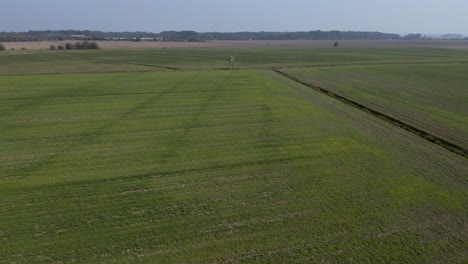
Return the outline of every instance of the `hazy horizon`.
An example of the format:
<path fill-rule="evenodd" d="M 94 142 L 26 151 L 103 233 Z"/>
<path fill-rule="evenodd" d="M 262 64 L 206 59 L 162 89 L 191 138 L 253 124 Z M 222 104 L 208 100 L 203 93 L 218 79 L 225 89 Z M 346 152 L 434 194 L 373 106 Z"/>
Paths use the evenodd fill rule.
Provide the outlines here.
<path fill-rule="evenodd" d="M 358 0 L 346 3 L 336 0 L 320 1 L 292 0 L 287 2 L 274 0 L 269 1 L 263 0 L 230 2 L 209 0 L 202 0 L 195 2 L 176 0 L 169 2 L 156 2 L 148 0 L 103 0 L 99 1 L 83 0 L 76 2 L 66 2 L 55 0 L 34 1 L 30 0 L 17 0 L 3 3 L 0 12 L 0 31 L 59 30 L 71 29 L 76 30 L 122 31 L 139 31 L 158 32 L 170 30 L 192 30 L 200 32 L 280 31 L 340 30 L 345 31 L 375 31 L 402 34 L 416 33 L 427 34 L 445 34 L 450 33 L 468 36 L 468 17 L 464 14 L 468 7 L 468 1 L 456 0 L 447 0 L 442 3 L 436 0 L 414 1 L 410 3 L 402 0 L 380 3 L 370 0 Z"/>

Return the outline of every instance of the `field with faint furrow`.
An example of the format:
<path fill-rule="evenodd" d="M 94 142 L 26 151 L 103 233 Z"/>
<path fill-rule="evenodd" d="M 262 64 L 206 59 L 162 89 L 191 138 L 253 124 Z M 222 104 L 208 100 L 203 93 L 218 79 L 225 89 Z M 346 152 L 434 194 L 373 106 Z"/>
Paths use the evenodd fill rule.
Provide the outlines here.
<path fill-rule="evenodd" d="M 104 51 L 56 55 L 47 52 L 8 54 L 8 61 L 0 61 L 0 263 L 221 263 L 315 263 L 363 263 L 374 262 L 411 263 L 463 263 L 467 261 L 468 229 L 468 159 L 448 151 L 392 124 L 285 77 L 269 69 L 273 66 L 316 63 L 310 58 L 322 57 L 323 64 L 332 56 L 344 64 L 367 60 L 384 63 L 417 57 L 455 62 L 456 51 L 414 50 L 410 56 L 407 49 L 381 50 L 388 55 L 363 55 L 362 50 L 344 50 L 342 54 L 312 49 L 297 52 L 278 49 L 243 50 L 247 67 L 234 71 L 208 70 L 223 66 L 224 50 L 192 54 L 190 50 L 146 52 L 147 61 L 141 51 Z M 317 80 L 356 97 L 361 95 L 377 104 L 395 101 L 390 106 L 411 111 L 420 122 L 434 109 L 444 108 L 452 118 L 443 119 L 442 110 L 434 112 L 439 124 L 454 125 L 453 134 L 466 133 L 464 64 L 445 65 L 395 65 L 311 68 L 286 70 L 308 80 Z M 132 63 L 150 63 L 172 67 L 183 66 L 182 58 L 192 56 L 182 71 L 171 71 Z M 119 59 L 123 62 L 89 59 L 91 55 L 103 59 Z M 43 66 L 28 61 L 36 56 Z M 398 87 L 399 97 L 393 97 L 393 87 Z M 27 76 L 5 76 L 24 72 Z M 429 111 L 413 112 L 412 107 Z M 13 71 L 10 65 L 17 65 L 20 69 Z M 381 97 L 368 92 L 375 89 Z"/>
<path fill-rule="evenodd" d="M 409 47 L 401 48 L 341 48 L 337 49 L 331 48 L 305 48 L 270 47 L 266 48 L 231 48 L 209 49 L 149 49 L 88 51 L 80 52 L 79 54 L 102 59 L 112 59 L 176 67 L 189 70 L 212 69 L 227 68 L 229 56 L 235 56 L 239 69 L 251 68 L 296 67 L 332 65 L 340 65 L 402 63 L 415 62 L 421 63 L 438 62 L 468 62 L 468 50 L 459 50 L 427 48 L 413 48 Z"/>
<path fill-rule="evenodd" d="M 293 69 L 285 71 L 299 78 L 315 84 L 396 117 L 463 147 L 468 150 L 468 64 L 454 64 L 442 65 L 403 65 L 369 66 L 358 66 L 327 68 Z"/>
<path fill-rule="evenodd" d="M 73 54 L 62 51 L 40 51 L 34 52 L 27 51 L 21 52 L 0 53 L 0 76 L 15 76 L 41 74 L 45 75 L 71 73 L 107 73 L 130 72 L 163 71 L 163 68 L 146 67 L 139 65 L 110 61 L 96 60 L 70 55 Z"/>
<path fill-rule="evenodd" d="M 80 73 L 158 71 L 166 71 L 165 67 L 179 68 L 183 70 L 216 70 L 228 68 L 228 56 L 235 56 L 237 62 L 236 66 L 241 69 L 267 69 L 289 67 L 298 68 L 318 66 L 353 65 L 375 65 L 417 63 L 421 64 L 436 63 L 468 63 L 468 50 L 405 47 L 395 48 L 306 48 L 302 47 L 290 48 L 282 47 L 246 48 L 221 48 L 213 49 L 191 48 L 178 49 L 174 48 L 156 49 L 130 49 L 45 51 L 23 51 L 0 53 L 0 75 L 68 73 Z"/>

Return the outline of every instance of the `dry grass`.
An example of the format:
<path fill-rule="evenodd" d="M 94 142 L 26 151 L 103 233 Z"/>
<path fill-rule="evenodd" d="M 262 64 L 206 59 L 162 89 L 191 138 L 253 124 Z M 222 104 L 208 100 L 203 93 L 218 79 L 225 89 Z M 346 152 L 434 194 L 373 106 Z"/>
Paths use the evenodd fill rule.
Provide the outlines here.
<path fill-rule="evenodd" d="M 327 40 L 318 40 L 314 41 L 300 40 L 296 41 L 284 40 L 286 41 L 278 40 L 276 41 L 220 41 L 198 42 L 142 42 L 120 41 L 97 41 L 102 48 L 109 49 L 120 49 L 133 48 L 138 49 L 161 48 L 237 48 L 270 47 L 331 47 L 335 41 Z M 464 40 L 419 40 L 415 41 L 401 40 L 347 40 L 339 42 L 341 47 L 424 47 L 449 48 L 468 49 L 468 41 Z M 48 49 L 50 45 L 58 45 L 76 41 L 39 41 L 37 42 L 10 42 L 4 43 L 7 49 L 17 49 L 25 48 L 29 50 L 33 50 Z"/>

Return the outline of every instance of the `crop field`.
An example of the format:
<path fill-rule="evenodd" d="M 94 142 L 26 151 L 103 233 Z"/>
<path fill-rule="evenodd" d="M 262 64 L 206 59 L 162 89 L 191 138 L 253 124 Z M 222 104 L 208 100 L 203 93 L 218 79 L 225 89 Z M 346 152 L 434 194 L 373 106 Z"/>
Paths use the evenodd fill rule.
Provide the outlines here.
<path fill-rule="evenodd" d="M 235 56 L 237 61 L 237 67 L 241 69 L 266 69 L 288 67 L 294 67 L 348 65 L 361 65 L 419 63 L 423 64 L 432 63 L 468 63 L 468 50 L 425 48 L 341 48 L 337 49 L 329 48 L 293 48 L 271 47 L 269 48 L 228 48 L 206 49 L 199 48 L 185 49 L 122 49 L 75 51 L 38 51 L 10 52 L 0 53 L 0 75 L 76 73 L 84 73 L 156 71 L 166 71 L 166 67 L 178 68 L 184 70 L 218 70 L 228 67 L 228 56 Z"/>
<path fill-rule="evenodd" d="M 436 62 L 468 62 L 468 50 L 405 48 L 342 48 L 338 49 L 328 48 L 290 48 L 270 47 L 272 48 L 214 49 L 163 49 L 141 50 L 116 50 L 86 51 L 80 54 L 103 59 L 112 59 L 176 67 L 189 70 L 212 69 L 227 68 L 227 58 L 232 55 L 236 57 L 238 67 L 242 69 L 251 68 L 292 67 L 327 65 L 333 65 L 399 63 L 417 62 L 421 63 Z"/>
<path fill-rule="evenodd" d="M 90 61 L 90 59 L 76 56 L 72 56 L 68 53 L 62 52 L 43 52 L 45 51 L 33 52 L 27 51 L 25 52 L 8 53 L 0 54 L 0 76 L 24 75 L 33 74 L 52 74 L 75 73 L 84 73 L 125 72 L 152 71 L 157 70 L 154 68 L 150 68 L 139 65 L 119 62 L 98 60 Z M 164 70 L 163 68 L 158 68 L 159 71 Z"/>
<path fill-rule="evenodd" d="M 359 66 L 297 69 L 285 70 L 290 74 L 367 105 L 392 115 L 449 140 L 468 149 L 468 64 L 454 64 L 442 65 L 411 65 L 371 66 L 363 67 Z"/>
<path fill-rule="evenodd" d="M 236 51 L 241 70 L 232 71 L 218 70 L 233 50 L 104 50 L 89 52 L 50 52 L 10 53 L 0 55 L 0 263 L 259 263 L 466 263 L 468 243 L 468 160 L 405 130 L 274 72 L 270 68 L 320 64 L 356 64 L 360 66 L 290 68 L 284 70 L 310 81 L 319 81 L 359 99 L 371 100 L 387 110 L 387 102 L 429 126 L 445 126 L 448 132 L 463 138 L 466 132 L 466 65 L 459 62 L 468 59 L 468 52 L 456 50 L 397 48 L 366 51 L 362 49 L 313 49 L 249 48 Z M 380 83 L 378 97 L 368 92 Z M 393 82 L 402 97 L 392 97 Z M 387 65 L 416 60 L 422 64 Z M 177 72 L 156 66 L 181 68 Z M 357 79 L 366 84 L 361 92 Z M 433 119 L 423 119 L 431 113 Z"/>

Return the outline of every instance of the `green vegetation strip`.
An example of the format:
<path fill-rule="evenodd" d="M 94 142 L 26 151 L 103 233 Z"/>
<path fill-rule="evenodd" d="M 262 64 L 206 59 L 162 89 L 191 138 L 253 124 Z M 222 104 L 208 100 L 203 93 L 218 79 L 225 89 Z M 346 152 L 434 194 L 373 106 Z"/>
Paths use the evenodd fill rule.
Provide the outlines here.
<path fill-rule="evenodd" d="M 234 48 L 206 49 L 158 49 L 86 50 L 10 52 L 0 54 L 0 76 L 44 74 L 77 73 L 136 72 L 152 69 L 163 71 L 190 70 L 214 70 L 225 69 L 228 65 L 229 56 L 235 56 L 237 66 L 241 69 L 272 69 L 272 68 L 349 65 L 391 64 L 426 63 L 463 63 L 468 61 L 468 52 L 461 50 L 422 48 L 267 48 Z"/>
<path fill-rule="evenodd" d="M 161 68 L 176 71 L 182 70 L 180 68 L 172 67 L 157 65 L 152 64 L 135 62 L 123 60 L 113 59 L 99 58 L 95 57 L 85 56 L 74 54 L 72 54 L 78 57 L 89 59 L 106 61 L 122 63 L 143 66 L 159 68 Z"/>
<path fill-rule="evenodd" d="M 309 87 L 317 90 L 329 96 L 339 100 L 347 104 L 367 112 L 400 127 L 421 137 L 446 149 L 452 152 L 462 156 L 468 159 L 468 149 L 466 149 L 434 134 L 416 127 L 411 124 L 398 119 L 384 112 L 376 110 L 376 109 L 364 104 L 358 102 L 349 98 L 327 89 L 303 80 L 285 72 L 277 69 L 274 70 L 274 71 L 290 79 Z"/>
<path fill-rule="evenodd" d="M 0 54 L 0 76 L 18 76 L 31 75 L 50 74 L 102 73 L 131 72 L 143 72 L 151 70 L 155 71 L 156 68 L 150 68 L 145 66 L 130 64 L 120 62 L 104 61 L 92 61 L 87 58 L 82 58 L 75 56 L 70 56 L 68 51 L 35 51 L 33 52 Z M 161 67 L 159 71 L 165 71 Z"/>
<path fill-rule="evenodd" d="M 394 62 L 390 61 L 370 62 L 363 62 L 347 63 L 345 62 L 328 64 L 312 65 L 296 65 L 281 67 L 273 67 L 273 70 L 290 69 L 300 69 L 316 67 L 320 68 L 327 67 L 353 66 L 371 66 L 394 65 L 437 65 L 464 64 L 468 64 L 468 60 L 444 61 L 437 60 L 431 61 L 427 61 L 410 60 L 406 61 L 402 61 Z"/>
<path fill-rule="evenodd" d="M 302 66 L 341 65 L 348 65 L 372 63 L 376 64 L 385 63 L 399 63 L 452 62 L 468 62 L 468 51 L 462 50 L 423 48 L 275 48 L 271 47 L 261 48 L 234 48 L 206 49 L 148 49 L 134 50 L 128 49 L 116 50 L 80 51 L 75 53 L 84 56 L 152 65 L 162 65 L 187 70 L 225 69 L 228 65 L 229 56 L 235 56 L 237 66 L 242 69 L 265 69 Z"/>

